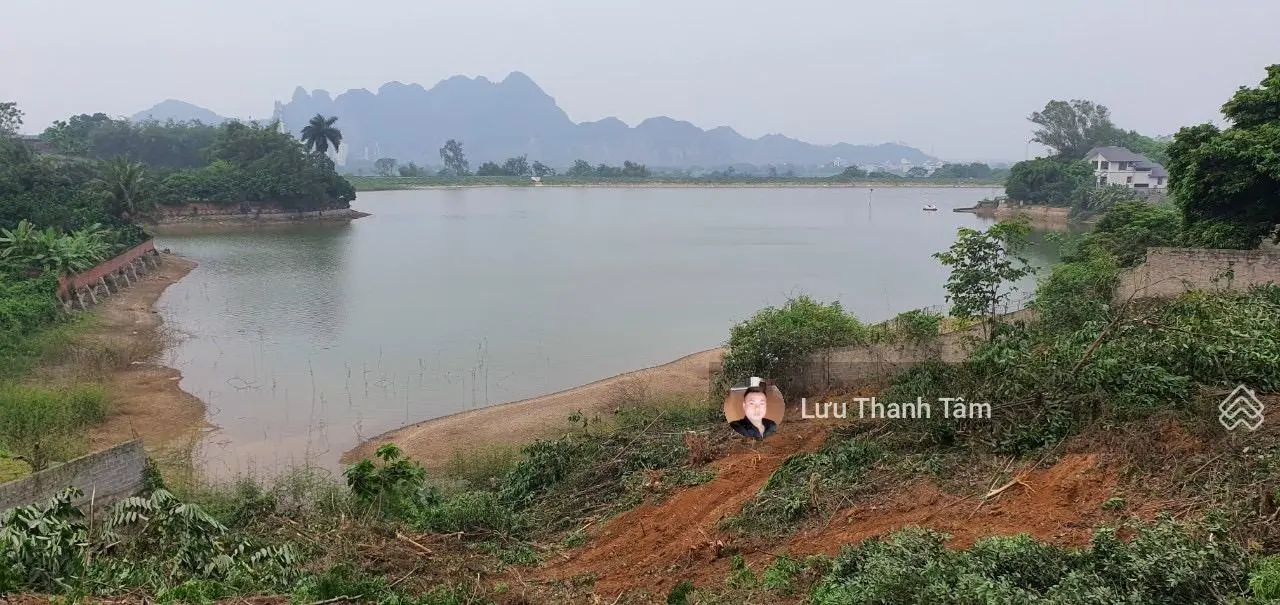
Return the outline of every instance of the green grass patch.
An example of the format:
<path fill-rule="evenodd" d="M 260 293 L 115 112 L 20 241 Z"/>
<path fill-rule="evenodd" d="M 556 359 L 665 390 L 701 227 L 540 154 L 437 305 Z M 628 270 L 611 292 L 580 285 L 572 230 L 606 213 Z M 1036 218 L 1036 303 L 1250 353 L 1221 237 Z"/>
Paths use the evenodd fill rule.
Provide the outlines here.
<path fill-rule="evenodd" d="M 1167 603 L 1246 602 L 1251 557 L 1212 523 L 1191 526 L 1164 519 L 1150 524 L 1133 526 L 1134 536 L 1129 540 L 1120 539 L 1118 528 L 1099 528 L 1088 548 L 1072 550 L 1037 541 L 1027 535 L 984 538 L 967 550 L 955 551 L 945 548 L 946 535 L 926 529 L 907 528 L 886 538 L 845 547 L 813 589 L 808 602 L 820 605 L 944 603 L 995 604 L 1048 603 L 1066 605 L 1101 603 L 1163 604 Z M 1266 592 L 1270 569 L 1263 565 L 1255 575 L 1255 592 Z"/>
<path fill-rule="evenodd" d="M 64 461 L 83 453 L 83 442 L 78 436 L 82 428 L 104 421 L 107 412 L 106 395 L 101 387 L 80 385 L 66 388 L 54 389 L 5 384 L 0 386 L 0 448 L 12 457 L 20 456 L 37 470 L 45 468 L 50 462 Z"/>
<path fill-rule="evenodd" d="M 882 448 L 874 441 L 861 438 L 850 430 L 832 431 L 819 451 L 791 456 L 771 476 L 754 499 L 747 503 L 739 515 L 726 520 L 725 525 L 752 534 L 780 535 L 788 532 L 797 521 L 814 514 L 829 514 L 856 493 L 867 473 L 884 455 Z"/>

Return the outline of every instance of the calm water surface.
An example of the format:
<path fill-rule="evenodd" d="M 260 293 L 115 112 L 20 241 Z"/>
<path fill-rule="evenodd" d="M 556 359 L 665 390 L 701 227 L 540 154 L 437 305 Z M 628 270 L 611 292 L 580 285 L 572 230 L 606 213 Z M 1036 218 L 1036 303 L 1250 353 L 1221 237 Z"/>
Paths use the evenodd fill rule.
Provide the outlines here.
<path fill-rule="evenodd" d="M 167 363 L 183 371 L 182 387 L 207 402 L 212 428 L 200 449 L 204 471 L 216 477 L 241 472 L 265 472 L 306 461 L 334 469 L 341 454 L 361 440 L 402 425 L 466 409 L 553 392 L 724 344 L 732 325 L 800 293 L 839 302 L 866 322 L 882 320 L 909 309 L 943 304 L 945 269 L 930 255 L 949 246 L 959 226 L 982 227 L 991 221 L 951 211 L 994 193 L 986 189 L 682 189 L 494 188 L 361 193 L 354 207 L 374 215 L 345 225 L 163 236 L 158 244 L 200 263 L 190 275 L 167 290 L 157 307 L 181 338 L 167 353 Z M 1052 261 L 1047 244 L 1032 252 L 1037 264 Z M 920 211 L 925 202 L 939 206 L 939 212 Z"/>

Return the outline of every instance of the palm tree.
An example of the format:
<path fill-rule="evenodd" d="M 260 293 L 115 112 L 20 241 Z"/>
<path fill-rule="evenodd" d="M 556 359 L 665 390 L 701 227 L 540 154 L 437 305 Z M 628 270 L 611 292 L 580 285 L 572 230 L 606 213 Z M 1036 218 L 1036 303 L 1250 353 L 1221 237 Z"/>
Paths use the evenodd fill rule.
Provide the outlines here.
<path fill-rule="evenodd" d="M 152 207 L 145 184 L 145 168 L 142 163 L 129 161 L 121 156 L 103 162 L 98 175 L 94 182 L 104 189 L 109 199 L 109 207 L 113 215 L 128 219 L 144 213 Z"/>
<path fill-rule="evenodd" d="M 320 154 L 326 154 L 331 144 L 336 153 L 339 149 L 342 139 L 342 132 L 333 125 L 339 119 L 335 116 L 326 118 L 318 112 L 301 131 L 301 139 L 307 150 Z"/>

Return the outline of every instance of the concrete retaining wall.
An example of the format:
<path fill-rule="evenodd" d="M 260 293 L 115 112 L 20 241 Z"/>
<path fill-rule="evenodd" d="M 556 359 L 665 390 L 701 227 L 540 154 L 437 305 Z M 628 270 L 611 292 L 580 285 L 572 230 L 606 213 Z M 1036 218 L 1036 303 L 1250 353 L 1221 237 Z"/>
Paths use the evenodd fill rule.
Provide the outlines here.
<path fill-rule="evenodd" d="M 1280 253 L 1272 249 L 1248 250 L 1229 250 L 1182 248 L 1152 248 L 1147 251 L 1145 262 L 1123 276 L 1116 290 L 1115 301 L 1122 302 L 1131 298 L 1149 298 L 1175 296 L 1191 290 L 1246 290 L 1251 286 L 1269 283 L 1280 283 Z"/>
<path fill-rule="evenodd" d="M 67 487 L 78 487 L 84 494 L 75 504 L 84 505 L 93 500 L 95 507 L 109 505 L 121 499 L 137 494 L 142 490 L 146 463 L 146 454 L 141 440 L 137 439 L 77 458 L 55 467 L 0 485 L 0 510 L 45 502 Z"/>
<path fill-rule="evenodd" d="M 291 215 L 321 213 L 332 211 L 348 209 L 349 205 L 336 203 L 314 211 L 301 212 L 293 209 L 287 209 L 277 204 L 257 202 L 249 202 L 224 204 L 194 201 L 186 204 L 176 205 L 158 205 L 156 209 L 156 216 L 163 222 L 195 217 L 279 215 Z"/>
<path fill-rule="evenodd" d="M 126 287 L 130 287 L 151 270 L 159 266 L 159 255 L 155 249 L 153 239 L 137 246 L 84 272 L 60 278 L 57 296 L 64 309 L 70 312 L 73 308 L 86 309 L 91 305 L 99 303 L 99 298 L 106 298 Z"/>
<path fill-rule="evenodd" d="M 160 226 L 190 225 L 243 224 L 265 224 L 323 220 L 342 221 L 364 217 L 369 215 L 349 208 L 338 208 L 310 211 L 264 210 L 260 212 L 242 212 L 236 207 L 232 207 L 233 212 L 200 213 L 194 214 L 176 214 L 162 215 L 154 224 Z"/>
<path fill-rule="evenodd" d="M 66 296 L 68 292 L 80 288 L 92 287 L 100 282 L 104 278 L 119 272 L 145 255 L 155 255 L 154 240 L 148 240 L 136 246 L 81 273 L 59 277 L 58 296 Z"/>

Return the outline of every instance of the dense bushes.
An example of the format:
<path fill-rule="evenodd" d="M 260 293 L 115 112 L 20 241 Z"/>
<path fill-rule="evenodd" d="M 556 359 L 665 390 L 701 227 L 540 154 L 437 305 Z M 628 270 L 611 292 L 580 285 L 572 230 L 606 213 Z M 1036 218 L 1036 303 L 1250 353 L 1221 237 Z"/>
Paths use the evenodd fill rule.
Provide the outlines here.
<path fill-rule="evenodd" d="M 1065 160 L 1054 158 L 1038 158 L 1014 164 L 1006 183 L 1006 194 L 1012 200 L 1027 203 L 1069 207 L 1082 205 L 1094 183 L 1093 170 L 1084 160 Z"/>
<path fill-rule="evenodd" d="M 788 300 L 782 307 L 768 307 L 758 312 L 750 319 L 733 327 L 728 342 L 721 375 L 722 388 L 751 376 L 758 376 L 775 379 L 784 392 L 794 392 L 793 385 L 811 354 L 822 349 L 856 344 L 866 336 L 866 330 L 858 320 L 844 311 L 839 302 L 824 304 L 805 296 Z"/>
<path fill-rule="evenodd" d="M 1040 313 L 1035 322 L 998 325 L 988 341 L 977 346 L 965 362 L 948 368 L 922 367 L 901 376 L 890 391 L 897 401 L 944 393 L 961 393 L 967 400 L 991 403 L 1000 413 L 988 422 L 955 424 L 934 436 L 945 443 L 967 431 L 1007 453 L 1018 454 L 1054 444 L 1096 419 L 1136 420 L 1157 411 L 1187 409 L 1195 402 L 1201 387 L 1220 389 L 1243 383 L 1264 391 L 1280 388 L 1280 289 L 1273 285 L 1247 291 L 1190 292 L 1174 299 L 1116 305 L 1112 295 L 1122 269 L 1141 262 L 1149 246 L 1177 244 L 1182 236 L 1180 216 L 1171 206 L 1122 201 L 1107 212 L 1094 231 L 1070 245 L 1063 258 L 1039 284 L 1032 306 Z"/>
<path fill-rule="evenodd" d="M 24 217 L 68 231 L 93 222 L 108 223 L 108 218 L 125 214 L 119 200 L 111 199 L 110 191 L 128 191 L 129 215 L 144 213 L 153 203 L 176 204 L 199 202 L 230 204 L 261 202 L 299 210 L 347 206 L 356 195 L 351 185 L 336 172 L 333 162 L 322 154 L 308 152 L 291 134 L 279 131 L 275 125 L 233 122 L 217 126 L 196 123 L 146 122 L 136 124 L 99 114 L 77 116 L 48 128 L 41 137 L 65 155 L 59 159 L 35 158 L 22 146 L 8 146 L 10 153 L 0 155 L 0 179 L 0 227 Z M 123 162 L 122 157 L 138 163 L 134 179 L 100 178 L 100 167 Z M 11 206 L 14 213 L 5 212 L 5 205 Z M 67 205 L 77 209 L 68 213 Z"/>
<path fill-rule="evenodd" d="M 728 524 L 751 533 L 766 532 L 782 532 L 793 522 L 805 516 L 816 513 L 831 513 L 840 504 L 848 501 L 867 472 L 884 454 L 875 441 L 854 436 L 833 432 L 818 451 L 790 456 L 771 476 L 755 497 L 744 506 L 740 515 Z"/>
<path fill-rule="evenodd" d="M 1087 549 L 1071 550 L 1039 542 L 1027 536 L 984 538 L 965 551 L 944 548 L 945 534 L 910 527 L 889 537 L 845 548 L 830 564 L 830 569 L 812 591 L 812 602 L 819 605 L 842 604 L 912 605 L 917 603 L 1018 604 L 1042 603 L 1067 604 L 1131 603 L 1135 605 L 1220 602 L 1245 596 L 1250 560 L 1246 553 L 1215 528 L 1194 528 L 1165 520 L 1139 527 L 1131 540 L 1122 540 L 1115 529 L 1100 529 Z"/>
<path fill-rule="evenodd" d="M 404 458 L 394 445 L 387 444 L 377 450 L 378 461 L 364 460 L 348 468 L 345 475 L 360 509 L 379 518 L 404 521 L 429 531 L 469 533 L 506 538 L 527 536 L 530 531 L 563 529 L 573 519 L 637 501 L 644 472 L 671 468 L 676 473 L 670 485 L 706 479 L 697 468 L 703 461 L 692 461 L 683 431 L 694 428 L 704 429 L 724 423 L 718 409 L 701 405 L 676 404 L 639 408 L 621 408 L 613 414 L 614 430 L 598 433 L 587 430 L 566 434 L 558 438 L 538 440 L 522 448 L 516 458 L 482 476 L 472 476 L 465 480 L 449 481 L 447 477 L 428 477 L 420 465 Z"/>
<path fill-rule="evenodd" d="M 192 581 L 209 580 L 264 588 L 287 589 L 299 575 L 296 555 L 289 546 L 258 547 L 245 540 L 231 540 L 227 529 L 196 505 L 181 502 L 165 490 L 154 490 L 149 497 L 128 498 L 114 505 L 106 523 L 91 529 L 80 510 L 71 505 L 72 499 L 83 494 L 73 488 L 64 491 L 46 504 L 15 508 L 0 514 L 0 587 L 0 593 L 22 590 L 83 596 L 114 593 L 126 588 L 143 587 L 162 594 Z"/>
<path fill-rule="evenodd" d="M 198 201 L 226 204 L 238 204 L 244 202 L 274 202 L 291 209 L 308 210 L 336 205 L 346 207 L 356 196 L 351 184 L 338 174 L 332 161 L 323 155 L 307 152 L 296 139 L 269 126 L 233 122 L 220 127 L 207 152 L 210 163 L 206 166 L 172 172 L 161 180 L 156 192 L 157 201 L 164 204 L 181 204 Z"/>

